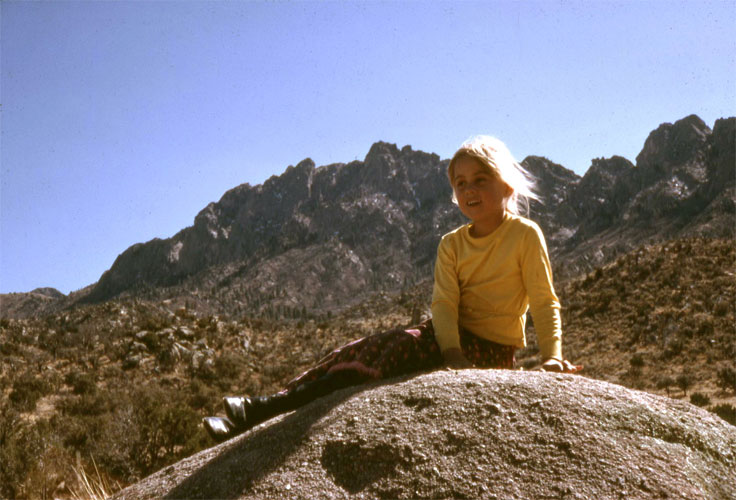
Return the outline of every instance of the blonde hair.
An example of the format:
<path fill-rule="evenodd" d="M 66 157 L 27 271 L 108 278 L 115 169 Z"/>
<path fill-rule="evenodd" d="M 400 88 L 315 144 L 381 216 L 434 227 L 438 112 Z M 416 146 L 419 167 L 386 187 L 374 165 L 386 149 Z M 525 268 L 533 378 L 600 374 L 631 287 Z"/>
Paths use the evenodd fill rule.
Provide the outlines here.
<path fill-rule="evenodd" d="M 451 160 L 447 172 L 450 183 L 453 188 L 453 202 L 457 204 L 453 183 L 455 163 L 461 158 L 471 158 L 476 160 L 484 167 L 489 169 L 491 173 L 512 188 L 513 192 L 505 201 L 505 210 L 514 214 L 520 215 L 520 205 L 528 215 L 530 199 L 540 200 L 540 198 L 534 191 L 536 180 L 527 170 L 516 161 L 504 143 L 495 137 L 484 135 L 478 135 L 470 138 L 461 145 Z"/>

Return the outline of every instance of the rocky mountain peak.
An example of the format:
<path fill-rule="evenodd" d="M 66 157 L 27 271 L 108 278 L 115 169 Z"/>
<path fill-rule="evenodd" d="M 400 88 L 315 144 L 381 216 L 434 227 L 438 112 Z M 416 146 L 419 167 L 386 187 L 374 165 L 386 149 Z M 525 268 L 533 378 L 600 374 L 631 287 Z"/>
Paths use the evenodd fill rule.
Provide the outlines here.
<path fill-rule="evenodd" d="M 398 148 L 396 144 L 380 141 L 378 141 L 371 146 L 365 158 L 365 164 L 369 165 L 375 161 L 382 159 L 386 160 L 390 159 L 394 159 L 400 156 L 402 152 Z"/>
<path fill-rule="evenodd" d="M 643 148 L 636 159 L 636 163 L 639 168 L 670 168 L 674 166 L 685 164 L 694 160 L 701 151 L 711 132 L 710 128 L 697 115 L 691 115 L 673 123 L 664 123 L 651 133 L 646 140 Z"/>
<path fill-rule="evenodd" d="M 32 294 L 36 294 L 54 299 L 64 298 L 65 296 L 63 293 L 56 289 L 51 287 L 40 287 L 42 288 L 37 288 L 31 291 Z"/>
<path fill-rule="evenodd" d="M 593 159 L 590 167 L 581 180 L 578 187 L 579 194 L 586 193 L 593 194 L 593 196 L 604 197 L 603 195 L 613 189 L 617 182 L 625 176 L 630 173 L 634 166 L 629 160 L 619 156 L 614 156 L 608 159 L 604 158 L 599 158 Z"/>

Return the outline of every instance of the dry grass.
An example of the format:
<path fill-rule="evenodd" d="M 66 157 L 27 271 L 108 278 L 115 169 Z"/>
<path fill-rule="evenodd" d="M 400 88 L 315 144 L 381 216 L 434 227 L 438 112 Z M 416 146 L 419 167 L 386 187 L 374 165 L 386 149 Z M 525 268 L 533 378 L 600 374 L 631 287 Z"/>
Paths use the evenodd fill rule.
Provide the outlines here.
<path fill-rule="evenodd" d="M 79 455 L 77 455 L 77 464 L 72 468 L 76 477 L 78 488 L 72 488 L 70 492 L 72 500 L 104 500 L 110 497 L 122 488 L 119 483 L 110 484 L 110 480 L 105 476 L 101 475 L 96 463 L 92 458 L 92 462 L 94 470 L 94 475 L 88 474 L 81 462 Z"/>

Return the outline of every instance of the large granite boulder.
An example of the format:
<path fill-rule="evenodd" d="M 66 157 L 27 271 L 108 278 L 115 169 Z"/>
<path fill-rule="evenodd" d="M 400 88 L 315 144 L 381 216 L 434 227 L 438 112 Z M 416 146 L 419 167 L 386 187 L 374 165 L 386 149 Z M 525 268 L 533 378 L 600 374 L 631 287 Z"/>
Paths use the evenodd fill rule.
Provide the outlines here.
<path fill-rule="evenodd" d="M 466 370 L 442 371 L 339 391 L 299 410 L 270 421 L 237 438 L 204 451 L 164 469 L 117 494 L 114 499 L 193 498 L 511 498 L 520 499 L 559 498 L 668 498 L 697 499 L 736 498 L 736 428 L 707 412 L 689 404 L 579 376 L 517 371 Z"/>

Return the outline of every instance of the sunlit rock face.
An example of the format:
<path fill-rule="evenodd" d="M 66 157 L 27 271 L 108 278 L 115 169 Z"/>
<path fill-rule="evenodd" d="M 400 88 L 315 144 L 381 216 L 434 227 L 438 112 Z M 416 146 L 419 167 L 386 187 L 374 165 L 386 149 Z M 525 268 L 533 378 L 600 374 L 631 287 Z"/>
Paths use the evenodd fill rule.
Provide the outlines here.
<path fill-rule="evenodd" d="M 172 465 L 117 494 L 115 499 L 188 498 L 599 498 L 663 498 L 694 499 L 732 498 L 736 496 L 736 429 L 711 414 L 689 404 L 577 376 L 501 370 L 465 370 L 436 372 L 338 392 L 266 423 L 241 436 Z"/>

